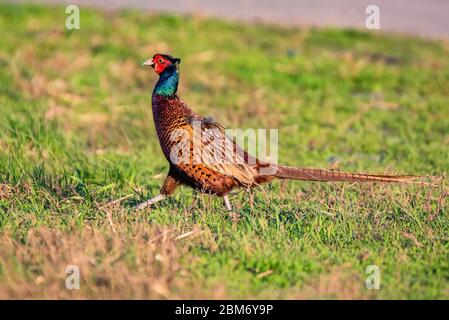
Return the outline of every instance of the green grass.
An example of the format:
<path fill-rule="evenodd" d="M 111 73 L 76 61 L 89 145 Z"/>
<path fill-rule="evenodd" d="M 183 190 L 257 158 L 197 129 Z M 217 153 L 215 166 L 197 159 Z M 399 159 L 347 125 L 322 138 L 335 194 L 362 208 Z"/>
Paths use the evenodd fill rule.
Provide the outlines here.
<path fill-rule="evenodd" d="M 289 28 L 261 25 L 247 25 L 200 18 L 142 14 L 129 11 L 106 13 L 81 8 L 81 30 L 65 30 L 65 8 L 0 4 L 0 234 L 0 247 L 6 248 L 0 256 L 0 297 L 99 297 L 100 277 L 109 277 L 102 297 L 321 298 L 449 298 L 449 225 L 448 196 L 444 188 L 428 189 L 417 186 L 398 186 L 275 182 L 256 191 L 252 203 L 247 193 L 231 196 L 238 222 L 226 213 L 219 198 L 198 195 L 185 187 L 150 211 L 135 213 L 128 210 L 139 201 L 157 194 L 168 167 L 157 140 L 151 116 L 150 96 L 157 75 L 139 65 L 158 51 L 182 57 L 180 95 L 196 112 L 213 117 L 228 128 L 279 128 L 279 160 L 282 164 L 328 168 L 332 159 L 337 159 L 341 170 L 443 175 L 449 167 L 449 43 L 352 30 Z M 50 247 L 34 244 L 33 232 L 58 232 L 57 240 L 92 231 L 104 234 L 111 244 L 100 250 L 88 240 L 76 251 L 103 261 L 95 266 L 81 286 L 92 291 L 69 291 L 64 288 L 66 257 L 49 272 L 38 256 Z M 138 257 L 142 246 L 133 244 L 133 235 L 149 227 L 142 239 L 150 240 L 156 230 L 170 230 L 176 236 L 195 229 L 198 235 L 173 242 L 177 267 L 171 270 L 157 259 L 144 267 L 170 275 L 160 287 L 144 287 L 138 278 L 147 276 Z M 365 289 L 366 266 L 376 264 L 381 270 L 381 290 Z M 124 268 L 135 281 L 126 293 L 110 279 L 123 275 Z M 36 254 L 13 258 L 18 249 Z M 115 246 L 118 233 L 128 246 Z M 120 251 L 113 263 L 102 258 Z M 67 249 L 54 241 L 55 253 Z M 156 254 L 165 247 L 155 246 Z M 122 202 L 110 203 L 128 195 Z"/>

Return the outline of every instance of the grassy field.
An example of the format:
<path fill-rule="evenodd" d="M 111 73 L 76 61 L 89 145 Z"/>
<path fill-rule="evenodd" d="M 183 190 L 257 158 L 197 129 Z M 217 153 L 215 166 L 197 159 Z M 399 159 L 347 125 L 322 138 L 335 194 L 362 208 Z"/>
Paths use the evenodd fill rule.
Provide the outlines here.
<path fill-rule="evenodd" d="M 256 191 L 252 202 L 246 192 L 230 197 L 236 213 L 230 217 L 218 198 L 201 195 L 183 187 L 174 196 L 149 210 L 136 213 L 129 208 L 158 192 L 168 167 L 158 144 L 152 120 L 150 96 L 157 75 L 139 65 L 158 51 L 182 57 L 180 95 L 196 112 L 213 117 L 229 128 L 279 128 L 279 162 L 284 164 L 357 171 L 442 175 L 449 169 L 449 43 L 350 30 L 291 28 L 233 23 L 201 18 L 142 14 L 134 12 L 105 13 L 81 8 L 81 30 L 65 30 L 65 9 L 0 4 L 0 298 L 370 298 L 449 298 L 449 209 L 446 180 L 436 189 L 411 186 L 335 183 L 275 182 Z M 65 286 L 67 265 L 77 265 L 81 273 L 80 290 L 68 290 Z M 380 290 L 365 289 L 366 267 L 379 266 Z"/>

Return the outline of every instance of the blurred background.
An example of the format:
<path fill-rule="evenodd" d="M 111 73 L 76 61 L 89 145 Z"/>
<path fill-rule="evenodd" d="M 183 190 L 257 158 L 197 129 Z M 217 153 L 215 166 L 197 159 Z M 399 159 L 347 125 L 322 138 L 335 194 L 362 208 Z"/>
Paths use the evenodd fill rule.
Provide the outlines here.
<path fill-rule="evenodd" d="M 383 31 L 407 33 L 427 37 L 449 37 L 449 1 L 443 0 L 396 0 L 392 1 L 386 0 L 340 0 L 336 1 L 326 0 L 219 0 L 212 1 L 204 0 L 131 0 L 125 1 L 113 0 L 17 0 L 11 2 L 27 2 L 57 4 L 77 4 L 85 6 L 93 6 L 108 10 L 131 8 L 162 12 L 168 12 L 180 14 L 195 14 L 247 21 L 261 21 L 286 25 L 336 26 L 341 27 L 363 28 L 366 17 L 365 8 L 372 4 L 379 6 L 381 13 L 381 27 Z"/>

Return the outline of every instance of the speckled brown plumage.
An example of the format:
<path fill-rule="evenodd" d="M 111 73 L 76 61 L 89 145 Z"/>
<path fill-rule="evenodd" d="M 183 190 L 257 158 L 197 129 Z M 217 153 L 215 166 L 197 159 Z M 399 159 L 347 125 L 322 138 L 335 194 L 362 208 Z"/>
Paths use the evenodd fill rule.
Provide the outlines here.
<path fill-rule="evenodd" d="M 153 116 L 154 122 L 161 148 L 166 158 L 170 164 L 170 175 L 181 183 L 192 187 L 206 193 L 224 195 L 235 187 L 244 185 L 232 177 L 213 170 L 206 166 L 193 161 L 194 152 L 192 139 L 190 140 L 188 148 L 190 152 L 189 162 L 185 163 L 180 163 L 174 164 L 170 156 L 173 147 L 179 145 L 179 140 L 171 138 L 175 130 L 185 130 L 192 135 L 192 118 L 201 121 L 205 120 L 195 113 L 184 104 L 176 95 L 167 97 L 154 94 L 152 98 L 153 112 Z M 174 190 L 171 189 L 161 191 L 167 195 Z M 181 158 L 183 154 L 178 154 Z"/>

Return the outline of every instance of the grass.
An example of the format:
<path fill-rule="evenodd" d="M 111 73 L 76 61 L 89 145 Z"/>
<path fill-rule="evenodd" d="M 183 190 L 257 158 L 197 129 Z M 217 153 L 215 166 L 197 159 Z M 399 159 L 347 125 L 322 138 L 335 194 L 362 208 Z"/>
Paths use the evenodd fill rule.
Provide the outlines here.
<path fill-rule="evenodd" d="M 326 168 L 338 166 L 341 170 L 439 175 L 446 174 L 449 167 L 449 44 L 408 37 L 350 30 L 295 28 L 240 24 L 189 16 L 153 15 L 127 11 L 105 13 L 81 7 L 81 30 L 65 30 L 65 8 L 0 4 L 0 259 L 0 298 L 348 298 L 378 299 L 449 298 L 449 217 L 447 188 L 428 189 L 417 186 L 333 184 L 297 182 L 275 182 L 255 192 L 253 202 L 245 192 L 232 197 L 237 222 L 225 212 L 220 199 L 194 193 L 185 187 L 150 211 L 135 213 L 128 210 L 137 203 L 157 193 L 168 168 L 158 144 L 151 117 L 150 96 L 157 75 L 139 65 L 158 51 L 182 57 L 180 95 L 196 112 L 213 117 L 229 128 L 279 128 L 279 161 L 284 164 Z M 66 265 L 78 265 L 81 272 L 80 290 L 65 289 Z M 380 290 L 365 289 L 366 267 L 377 264 L 381 273 Z"/>

